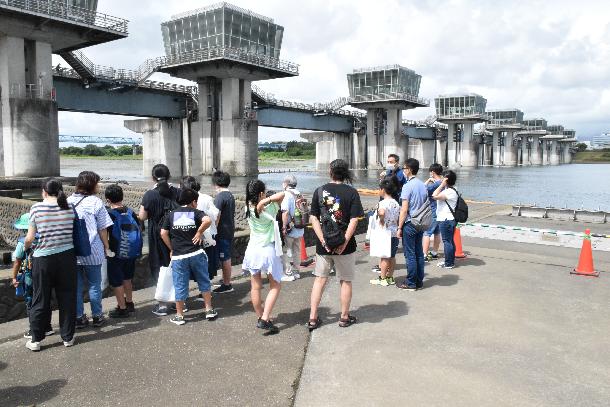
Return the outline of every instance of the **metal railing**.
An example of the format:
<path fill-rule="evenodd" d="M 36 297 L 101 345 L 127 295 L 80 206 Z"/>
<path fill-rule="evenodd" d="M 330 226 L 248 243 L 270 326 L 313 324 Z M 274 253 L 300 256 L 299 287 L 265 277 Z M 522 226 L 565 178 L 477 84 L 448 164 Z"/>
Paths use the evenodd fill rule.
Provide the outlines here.
<path fill-rule="evenodd" d="M 197 100 L 198 95 L 198 86 L 188 86 L 156 81 L 145 80 L 145 81 L 139 83 L 136 81 L 130 80 L 126 80 L 124 84 L 130 86 L 134 86 L 159 90 L 169 91 L 188 94 Z M 74 69 L 59 67 L 54 67 L 52 71 L 54 76 L 66 77 L 67 78 L 81 79 L 80 75 Z M 118 76 L 98 77 L 102 79 L 107 79 L 118 82 L 121 82 L 121 75 L 123 70 L 115 70 L 112 68 L 107 68 L 114 71 Z"/>
<path fill-rule="evenodd" d="M 168 67 L 176 65 L 220 59 L 227 59 L 250 64 L 261 67 L 276 70 L 295 75 L 298 75 L 299 69 L 299 65 L 291 62 L 282 60 L 272 57 L 251 52 L 236 48 L 220 47 L 213 47 L 180 54 L 156 58 L 155 61 L 159 61 L 159 68 Z"/>
<path fill-rule="evenodd" d="M 220 2 L 201 8 L 177 14 L 171 16 L 170 19 L 175 20 L 206 12 L 206 11 L 215 10 L 221 8 L 228 8 L 257 18 L 271 23 L 275 22 L 273 19 L 254 12 L 250 10 L 240 7 L 231 4 L 226 2 Z"/>
<path fill-rule="evenodd" d="M 112 16 L 92 10 L 90 10 L 67 4 L 65 1 L 53 0 L 0 0 L 0 8 L 9 8 L 22 10 L 47 16 L 96 27 L 121 33 L 127 35 L 128 33 L 128 20 Z"/>
<path fill-rule="evenodd" d="M 430 102 L 429 99 L 421 98 L 416 95 L 409 94 L 397 92 L 393 92 L 389 93 L 384 93 L 364 95 L 359 95 L 351 98 L 351 102 L 355 102 L 357 103 L 378 101 L 389 100 L 402 100 L 418 104 L 424 106 L 429 106 Z"/>
<path fill-rule="evenodd" d="M 55 87 L 47 88 L 41 85 L 33 84 L 10 84 L 9 93 L 10 98 L 38 99 L 47 100 L 55 100 Z"/>

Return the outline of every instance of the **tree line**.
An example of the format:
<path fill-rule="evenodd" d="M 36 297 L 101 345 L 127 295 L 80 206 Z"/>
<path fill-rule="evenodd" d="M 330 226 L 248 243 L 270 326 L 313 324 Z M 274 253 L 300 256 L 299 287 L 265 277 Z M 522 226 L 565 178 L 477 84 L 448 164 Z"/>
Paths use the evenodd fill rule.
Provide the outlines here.
<path fill-rule="evenodd" d="M 60 152 L 62 155 L 83 156 L 124 156 L 133 155 L 134 151 L 134 147 L 130 145 L 124 145 L 116 147 L 111 145 L 106 145 L 102 147 L 93 144 L 89 144 L 83 147 L 72 146 L 60 148 Z M 136 154 L 142 154 L 142 146 L 135 146 Z"/>

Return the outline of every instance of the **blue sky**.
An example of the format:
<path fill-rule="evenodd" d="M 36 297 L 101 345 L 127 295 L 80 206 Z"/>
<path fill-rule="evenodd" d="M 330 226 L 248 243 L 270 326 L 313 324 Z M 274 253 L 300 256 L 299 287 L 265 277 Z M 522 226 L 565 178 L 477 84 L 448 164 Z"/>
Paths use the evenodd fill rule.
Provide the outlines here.
<path fill-rule="evenodd" d="M 235 0 L 234 4 L 273 18 L 285 28 L 281 57 L 300 64 L 300 77 L 257 82 L 259 86 L 279 98 L 307 102 L 325 102 L 347 94 L 346 74 L 354 68 L 397 63 L 412 69 L 422 75 L 420 96 L 432 99 L 439 94 L 461 92 L 477 92 L 488 99 L 487 108 L 517 107 L 524 111 L 526 117 L 544 117 L 551 123 L 575 129 L 582 139 L 610 129 L 610 3 L 587 1 L 532 1 L 452 0 L 380 1 L 346 0 L 296 2 L 287 0 L 245 1 Z M 85 53 L 97 64 L 133 69 L 146 59 L 164 54 L 159 25 L 173 14 L 209 5 L 209 1 L 172 1 L 150 0 L 142 7 L 143 2 L 99 0 L 98 11 L 131 20 L 128 39 L 85 49 Z M 126 136 L 133 134 L 121 126 L 125 117 L 60 112 L 60 134 Z M 297 139 L 299 131 L 259 128 L 260 141 Z M 404 119 L 419 119 L 434 113 L 432 107 L 403 112 Z M 156 73 L 154 79 L 178 83 L 183 81 Z"/>

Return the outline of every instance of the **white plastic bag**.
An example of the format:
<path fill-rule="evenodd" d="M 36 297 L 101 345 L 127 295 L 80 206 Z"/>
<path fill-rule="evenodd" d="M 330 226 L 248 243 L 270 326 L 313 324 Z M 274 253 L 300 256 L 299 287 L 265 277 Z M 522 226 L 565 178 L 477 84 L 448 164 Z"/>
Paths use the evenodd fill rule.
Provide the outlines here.
<path fill-rule="evenodd" d="M 272 221 L 273 221 L 274 227 L 274 238 L 275 252 L 276 256 L 281 257 L 283 256 L 283 251 L 282 244 L 281 235 L 279 227 L 279 223 L 268 213 L 267 212 L 263 212 L 264 217 L 265 216 Z"/>
<path fill-rule="evenodd" d="M 384 226 L 379 225 L 378 216 L 372 216 L 373 223 L 369 225 L 371 226 L 370 237 L 370 257 L 391 258 L 391 231 Z"/>
<path fill-rule="evenodd" d="M 171 263 L 168 267 L 160 267 L 159 276 L 157 284 L 154 298 L 158 301 L 163 302 L 175 302 L 175 291 L 173 281 Z"/>
<path fill-rule="evenodd" d="M 371 234 L 373 228 L 375 227 L 374 224 L 376 216 L 377 215 L 370 215 L 368 219 L 368 225 L 365 240 L 370 242 Z"/>
<path fill-rule="evenodd" d="M 109 285 L 107 269 L 107 261 L 104 257 L 101 267 L 101 290 L 104 291 Z"/>

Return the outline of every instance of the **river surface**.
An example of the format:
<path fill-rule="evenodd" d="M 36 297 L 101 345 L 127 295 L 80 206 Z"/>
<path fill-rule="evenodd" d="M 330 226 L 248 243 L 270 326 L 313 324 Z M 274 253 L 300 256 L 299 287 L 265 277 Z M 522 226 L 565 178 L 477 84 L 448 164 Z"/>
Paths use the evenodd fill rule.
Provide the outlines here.
<path fill-rule="evenodd" d="M 458 171 L 457 189 L 467 198 L 474 200 L 508 204 L 518 203 L 560 207 L 610 210 L 610 168 L 610 164 L 571 164 L 558 166 L 499 168 L 489 167 L 474 169 L 462 169 Z M 149 183 L 142 173 L 142 161 L 126 160 L 67 158 L 61 157 L 61 176 L 75 176 L 84 169 L 96 171 L 104 180 L 123 180 L 133 183 Z M 276 171 L 289 167 L 298 180 L 300 191 L 311 192 L 317 187 L 328 180 L 326 174 L 314 171 L 315 160 L 304 160 L 296 162 L 279 162 L 267 163 L 259 169 L 263 171 Z M 354 185 L 358 188 L 376 188 L 378 171 L 356 171 Z M 280 189 L 285 172 L 262 173 L 258 177 L 264 181 L 269 189 Z M 245 193 L 246 177 L 234 177 L 230 188 L 237 193 Z M 202 176 L 202 189 L 210 190 L 210 176 Z M 422 178 L 429 174 L 425 171 L 420 174 Z"/>

